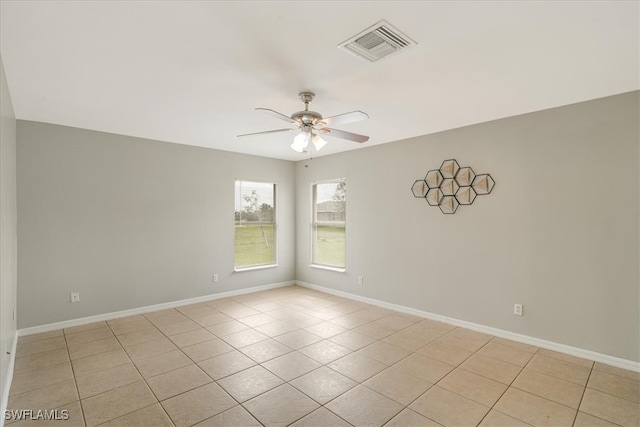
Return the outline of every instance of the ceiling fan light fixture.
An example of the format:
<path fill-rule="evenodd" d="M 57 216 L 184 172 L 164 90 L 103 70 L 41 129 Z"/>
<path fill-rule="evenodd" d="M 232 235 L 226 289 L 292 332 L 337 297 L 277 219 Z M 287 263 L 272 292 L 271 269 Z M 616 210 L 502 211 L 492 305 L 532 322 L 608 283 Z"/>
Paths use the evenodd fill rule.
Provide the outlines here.
<path fill-rule="evenodd" d="M 292 142 L 291 147 L 294 151 L 301 153 L 304 152 L 304 151 L 308 145 L 309 140 L 309 136 L 306 132 L 302 131 L 294 138 L 293 144 Z"/>
<path fill-rule="evenodd" d="M 316 151 L 320 151 L 327 143 L 327 141 L 323 139 L 323 138 L 316 134 L 313 134 L 311 139 L 313 144 L 315 147 Z"/>

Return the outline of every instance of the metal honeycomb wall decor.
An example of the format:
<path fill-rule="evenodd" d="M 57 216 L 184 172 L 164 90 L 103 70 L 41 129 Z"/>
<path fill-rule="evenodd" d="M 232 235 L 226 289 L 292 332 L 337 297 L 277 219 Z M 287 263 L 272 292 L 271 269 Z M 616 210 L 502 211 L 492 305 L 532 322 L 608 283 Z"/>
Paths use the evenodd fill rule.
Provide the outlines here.
<path fill-rule="evenodd" d="M 444 160 L 440 168 L 428 171 L 424 179 L 415 181 L 411 188 L 414 197 L 426 199 L 427 203 L 432 206 L 438 206 L 443 214 L 454 214 L 460 205 L 471 205 L 477 196 L 490 194 L 496 183 L 489 174 L 476 174 L 471 167 L 460 167 L 455 159 Z"/>

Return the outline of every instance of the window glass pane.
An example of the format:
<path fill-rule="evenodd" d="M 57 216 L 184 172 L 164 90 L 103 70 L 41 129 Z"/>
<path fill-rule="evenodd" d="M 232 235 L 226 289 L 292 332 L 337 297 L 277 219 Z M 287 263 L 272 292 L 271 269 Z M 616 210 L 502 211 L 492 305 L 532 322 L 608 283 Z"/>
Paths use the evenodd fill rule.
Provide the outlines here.
<path fill-rule="evenodd" d="M 275 184 L 245 181 L 236 181 L 235 186 L 235 268 L 244 268 L 265 265 L 275 264 L 276 262 Z"/>
<path fill-rule="evenodd" d="M 344 225 L 315 225 L 315 257 L 314 264 L 341 267 L 345 266 L 345 240 L 346 235 Z"/>
<path fill-rule="evenodd" d="M 345 226 L 346 214 L 346 182 L 342 180 L 313 184 L 313 216 L 312 239 L 312 264 L 344 268 L 346 264 L 346 230 Z"/>
<path fill-rule="evenodd" d="M 316 222 L 326 222 L 345 221 L 345 210 L 346 186 L 344 181 L 339 182 L 335 182 L 316 184 L 316 195 L 315 206 L 316 214 L 315 218 Z"/>

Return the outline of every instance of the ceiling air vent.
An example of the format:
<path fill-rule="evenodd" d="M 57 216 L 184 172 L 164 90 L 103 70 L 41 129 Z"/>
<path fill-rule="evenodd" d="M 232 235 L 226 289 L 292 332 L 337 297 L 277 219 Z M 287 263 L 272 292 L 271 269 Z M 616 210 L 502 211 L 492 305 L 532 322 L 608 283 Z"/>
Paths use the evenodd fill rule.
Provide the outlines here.
<path fill-rule="evenodd" d="M 369 61 L 374 62 L 393 53 L 397 52 L 407 47 L 417 44 L 387 22 L 383 20 L 370 27 L 337 46 L 341 49 L 356 55 Z"/>

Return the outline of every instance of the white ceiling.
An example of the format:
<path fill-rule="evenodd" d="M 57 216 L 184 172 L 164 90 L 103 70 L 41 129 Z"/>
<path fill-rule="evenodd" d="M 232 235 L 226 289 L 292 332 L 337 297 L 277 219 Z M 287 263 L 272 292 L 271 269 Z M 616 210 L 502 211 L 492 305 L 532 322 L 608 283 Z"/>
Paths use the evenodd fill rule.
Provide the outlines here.
<path fill-rule="evenodd" d="M 310 107 L 326 116 L 357 110 L 368 112 L 370 120 L 341 126 L 343 130 L 371 135 L 369 143 L 360 144 L 332 138 L 320 154 L 339 152 L 639 89 L 639 2 L 625 2 L 381 2 L 340 2 L 318 1 L 280 2 L 185 2 L 1 1 L 1 52 L 17 118 L 291 160 L 308 158 L 289 149 L 292 133 L 237 139 L 237 134 L 282 128 L 287 124 L 253 109 L 259 106 L 290 114 L 303 108 L 296 95 L 303 90 L 315 91 L 317 97 Z M 384 18 L 419 44 L 374 64 L 337 49 L 338 44 Z"/>

